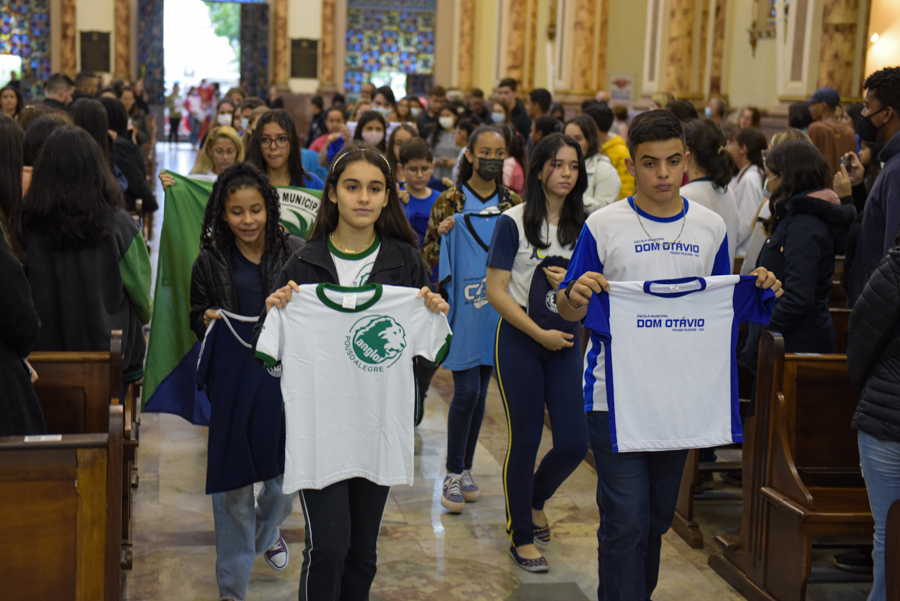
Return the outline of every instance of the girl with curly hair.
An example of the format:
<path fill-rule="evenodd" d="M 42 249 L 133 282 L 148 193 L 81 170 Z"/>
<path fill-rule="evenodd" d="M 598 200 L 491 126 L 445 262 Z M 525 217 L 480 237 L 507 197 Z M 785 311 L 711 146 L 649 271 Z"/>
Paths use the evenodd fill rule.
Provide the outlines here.
<path fill-rule="evenodd" d="M 212 407 L 209 431 L 207 477 L 207 493 L 212 495 L 217 551 L 216 574 L 221 598 L 245 599 L 255 554 L 263 553 L 271 568 L 282 571 L 288 563 L 288 549 L 277 528 L 292 512 L 292 497 L 282 494 L 285 434 L 279 381 L 253 360 L 253 353 L 244 343 L 227 358 L 234 362 L 235 354 L 246 353 L 241 369 L 230 370 L 229 378 L 207 378 L 207 392 Z M 287 234 L 280 226 L 279 194 L 260 170 L 248 163 L 237 163 L 223 172 L 215 184 L 206 208 L 200 241 L 201 249 L 192 271 L 190 325 L 195 334 L 208 345 L 207 332 L 213 332 L 211 324 L 218 321 L 220 327 L 227 326 L 238 339 L 242 327 L 250 339 L 253 325 L 263 310 L 265 299 L 292 253 L 300 248 L 302 241 Z M 255 510 L 254 486 L 257 481 L 264 484 Z M 224 336 L 227 342 L 230 333 L 220 332 L 215 344 Z M 216 346 L 208 360 L 217 362 Z"/>

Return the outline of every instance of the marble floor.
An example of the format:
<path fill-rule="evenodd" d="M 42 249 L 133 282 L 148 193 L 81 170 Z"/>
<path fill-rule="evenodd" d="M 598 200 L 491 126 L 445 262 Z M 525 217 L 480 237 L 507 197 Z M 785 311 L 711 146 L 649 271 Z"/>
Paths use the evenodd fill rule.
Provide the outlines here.
<path fill-rule="evenodd" d="M 424 421 L 417 429 L 416 479 L 413 487 L 399 486 L 392 488 L 383 520 L 378 549 L 378 571 L 372 590 L 372 601 L 402 601 L 426 599 L 430 601 L 576 600 L 595 599 L 597 583 L 596 530 L 599 519 L 595 499 L 596 473 L 584 462 L 545 506 L 555 538 L 544 550 L 552 569 L 547 574 L 530 574 L 516 567 L 508 555 L 501 474 L 507 444 L 506 423 L 496 381 L 489 388 L 486 415 L 472 471 L 483 491 L 481 501 L 466 506 L 462 515 L 447 514 L 439 504 L 446 454 L 446 418 L 453 387 L 450 373 L 440 369 L 426 400 Z M 172 415 L 143 414 L 139 454 L 140 487 L 136 490 L 134 513 L 134 568 L 127 573 L 125 598 L 132 601 L 217 600 L 214 532 L 210 498 L 204 495 L 207 431 Z M 718 550 L 712 540 L 720 531 L 737 532 L 740 522 L 740 501 L 699 501 L 696 516 L 707 542 L 703 549 L 691 549 L 671 530 L 663 540 L 660 583 L 652 598 L 656 601 L 703 601 L 744 599 L 707 566 L 707 557 Z M 297 598 L 305 526 L 298 502 L 282 529 L 292 560 L 284 572 L 271 571 L 261 556 L 256 559 L 247 599 L 288 600 Z M 841 574 L 830 568 L 827 555 L 817 554 L 814 573 L 817 583 L 809 585 L 809 601 L 865 601 L 870 583 L 827 584 Z M 193 162 L 188 148 L 172 149 L 160 144 L 160 162 L 177 172 Z M 551 433 L 546 429 L 541 454 L 551 446 Z M 158 231 L 151 245 L 155 254 Z"/>

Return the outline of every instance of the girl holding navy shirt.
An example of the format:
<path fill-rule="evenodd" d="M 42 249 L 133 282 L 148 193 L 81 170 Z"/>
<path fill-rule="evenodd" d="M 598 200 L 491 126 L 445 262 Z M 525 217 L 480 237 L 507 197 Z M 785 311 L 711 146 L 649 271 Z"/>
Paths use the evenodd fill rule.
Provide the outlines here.
<path fill-rule="evenodd" d="M 507 529 L 513 543 L 509 552 L 519 567 L 532 572 L 548 572 L 549 565 L 534 543 L 550 543 L 550 528 L 543 510 L 545 503 L 585 457 L 588 446 L 587 426 L 582 408 L 580 327 L 561 321 L 551 300 L 565 275 L 565 269 L 586 218 L 582 197 L 588 185 L 584 157 L 576 140 L 556 132 L 543 138 L 533 151 L 526 182 L 524 203 L 505 212 L 496 225 L 488 256 L 487 299 L 501 316 L 496 337 L 495 366 L 509 426 L 509 448 L 504 468 L 504 485 L 507 503 Z M 533 471 L 542 434 L 545 404 L 553 427 L 554 445 L 541 462 L 537 472 Z"/>

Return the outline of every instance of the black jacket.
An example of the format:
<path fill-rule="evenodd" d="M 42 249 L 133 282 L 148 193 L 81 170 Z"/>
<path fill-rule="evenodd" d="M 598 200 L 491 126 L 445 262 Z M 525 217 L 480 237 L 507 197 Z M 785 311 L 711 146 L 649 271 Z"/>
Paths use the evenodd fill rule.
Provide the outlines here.
<path fill-rule="evenodd" d="M 509 112 L 511 124 L 522 137 L 526 140 L 530 140 L 531 124 L 531 119 L 528 117 L 527 110 L 521 100 L 516 99 L 516 103 L 512 110 Z"/>
<path fill-rule="evenodd" d="M 382 236 L 379 250 L 367 283 L 421 288 L 429 285 L 428 271 L 417 248 L 398 239 L 387 236 Z M 306 244 L 288 260 L 271 290 L 282 288 L 292 281 L 299 285 L 324 283 L 339 284 L 337 271 L 327 245 L 327 236 L 319 236 Z M 265 308 L 254 332 L 254 347 L 266 315 Z"/>
<path fill-rule="evenodd" d="M 861 390 L 861 398 L 852 422 L 853 427 L 879 439 L 894 442 L 900 442 L 900 246 L 889 251 L 870 278 L 851 313 L 847 356 L 849 374 L 854 385 Z"/>
<path fill-rule="evenodd" d="M 851 205 L 835 205 L 804 193 L 779 203 L 776 207 L 772 233 L 761 251 L 758 265 L 772 271 L 783 284 L 784 295 L 776 300 L 769 325 L 748 324 L 748 338 L 741 357 L 741 362 L 755 373 L 759 339 L 765 330 L 782 333 L 786 352 L 830 353 L 835 351 L 835 337 L 828 305 L 829 291 L 831 287 L 836 255 L 844 253 L 848 229 L 855 216 L 855 208 Z"/>
<path fill-rule="evenodd" d="M 128 137 L 118 136 L 113 145 L 115 156 L 115 164 L 127 179 L 128 185 L 124 194 L 126 205 L 129 210 L 134 210 L 136 199 L 142 199 L 142 212 L 155 212 L 158 208 L 158 204 L 147 180 L 147 173 L 146 164 L 140 149 Z"/>
<path fill-rule="evenodd" d="M 235 288 L 234 273 L 235 267 L 233 258 L 230 253 L 223 253 L 216 250 L 203 249 L 200 253 L 194 263 L 192 270 L 190 296 L 191 301 L 190 322 L 191 328 L 199 340 L 203 340 L 206 330 L 203 317 L 207 309 L 222 309 L 242 315 Z M 267 251 L 263 255 L 261 263 L 261 277 L 265 293 L 272 291 L 285 263 L 286 259 L 281 253 L 271 253 Z M 289 236 L 289 244 L 292 255 L 303 246 L 303 240 L 294 236 Z"/>
<path fill-rule="evenodd" d="M 417 248 L 398 239 L 386 236 L 382 236 L 381 245 L 367 283 L 421 288 L 429 284 L 427 270 Z M 293 281 L 299 285 L 314 283 L 338 283 L 337 271 L 327 246 L 326 236 L 319 236 L 307 244 L 293 255 L 284 267 L 276 283 L 272 290 L 282 287 Z"/>
<path fill-rule="evenodd" d="M 0 436 L 20 436 L 46 433 L 44 418 L 28 372 L 23 360 L 33 349 L 40 331 L 40 321 L 32 299 L 31 287 L 22 268 L 0 231 L 0 279 L 3 283 L 3 290 L 0 294 Z"/>

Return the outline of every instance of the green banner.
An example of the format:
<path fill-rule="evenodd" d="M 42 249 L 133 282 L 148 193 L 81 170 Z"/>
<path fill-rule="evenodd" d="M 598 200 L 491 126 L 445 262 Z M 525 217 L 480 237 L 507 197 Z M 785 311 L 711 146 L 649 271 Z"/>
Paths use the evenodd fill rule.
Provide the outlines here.
<path fill-rule="evenodd" d="M 191 269 L 199 251 L 200 236 L 205 210 L 214 182 L 193 179 L 169 172 L 177 184 L 166 189 L 154 298 L 154 311 L 146 362 L 143 395 L 143 404 L 150 400 L 160 385 L 191 349 L 197 339 L 189 326 Z M 304 238 L 312 229 L 321 199 L 321 191 L 298 188 L 278 188 L 281 198 L 281 223 L 289 233 Z"/>

